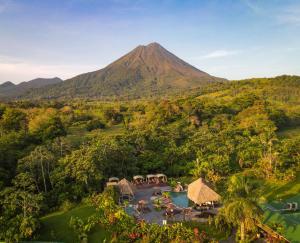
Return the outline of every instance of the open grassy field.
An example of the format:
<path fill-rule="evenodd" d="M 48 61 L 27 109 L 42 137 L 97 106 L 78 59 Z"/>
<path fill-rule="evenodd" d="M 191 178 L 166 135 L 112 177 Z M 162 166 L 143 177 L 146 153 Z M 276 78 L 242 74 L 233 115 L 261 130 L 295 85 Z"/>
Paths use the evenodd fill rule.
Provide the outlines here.
<path fill-rule="evenodd" d="M 263 193 L 264 197 L 266 198 L 268 202 L 281 199 L 287 199 L 297 195 L 300 194 L 300 173 L 298 173 L 295 180 L 291 182 L 275 183 L 276 182 L 269 183 L 267 184 L 265 189 Z"/>
<path fill-rule="evenodd" d="M 86 205 L 80 205 L 66 212 L 58 212 L 52 213 L 41 218 L 42 223 L 42 227 L 39 232 L 39 236 L 36 240 L 43 241 L 52 241 L 70 243 L 74 242 L 78 242 L 78 241 L 74 232 L 69 226 L 69 222 L 72 216 L 76 216 L 82 218 L 80 219 L 85 220 L 95 212 L 94 207 Z M 106 239 L 109 239 L 109 235 L 98 225 L 94 230 L 90 232 L 89 237 L 89 242 L 94 243 L 99 243 Z"/>
<path fill-rule="evenodd" d="M 298 173 L 295 180 L 291 182 L 283 183 L 269 183 L 266 188 L 264 194 L 264 196 L 268 202 L 261 205 L 264 211 L 264 224 L 266 224 L 272 228 L 277 232 L 292 242 L 300 242 L 300 212 L 284 212 L 280 210 L 286 207 L 286 203 L 291 202 L 297 202 L 300 208 L 300 173 Z"/>
<path fill-rule="evenodd" d="M 90 131 L 86 131 L 85 124 L 77 124 L 77 125 L 69 127 L 68 130 L 68 134 L 66 137 L 67 139 L 72 145 L 77 146 L 86 141 L 87 141 L 96 135 L 113 136 L 118 135 L 124 133 L 125 130 L 123 124 L 114 125 L 110 127 L 108 127 L 104 129 L 98 129 Z"/>
<path fill-rule="evenodd" d="M 273 201 L 262 206 L 264 210 L 264 223 L 268 225 L 291 242 L 300 242 L 300 211 L 294 212 L 285 212 L 280 210 L 284 208 L 287 202 L 297 202 L 300 207 L 300 194 L 281 201 Z"/>

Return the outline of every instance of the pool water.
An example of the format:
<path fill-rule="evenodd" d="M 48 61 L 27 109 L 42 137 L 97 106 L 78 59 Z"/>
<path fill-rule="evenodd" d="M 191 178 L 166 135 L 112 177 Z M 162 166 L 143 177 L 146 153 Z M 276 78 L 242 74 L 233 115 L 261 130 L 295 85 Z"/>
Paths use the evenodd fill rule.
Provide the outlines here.
<path fill-rule="evenodd" d="M 172 202 L 176 205 L 180 207 L 185 207 L 185 208 L 189 206 L 189 201 L 187 195 L 187 193 L 185 192 L 170 192 L 170 195 L 172 199 Z"/>
<path fill-rule="evenodd" d="M 125 207 L 125 212 L 130 215 L 133 215 L 135 211 L 132 205 L 129 206 L 129 205 Z"/>

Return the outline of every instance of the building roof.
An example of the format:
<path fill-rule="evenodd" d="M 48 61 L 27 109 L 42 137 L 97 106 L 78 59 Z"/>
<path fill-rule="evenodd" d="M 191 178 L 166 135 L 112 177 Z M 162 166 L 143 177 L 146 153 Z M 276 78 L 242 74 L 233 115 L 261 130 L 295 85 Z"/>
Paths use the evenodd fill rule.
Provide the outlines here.
<path fill-rule="evenodd" d="M 156 177 L 166 177 L 166 175 L 164 174 L 156 174 Z"/>
<path fill-rule="evenodd" d="M 112 182 L 108 182 L 107 181 L 106 186 L 117 186 L 118 184 L 118 182 L 114 181 Z"/>
<path fill-rule="evenodd" d="M 144 179 L 144 177 L 140 175 L 135 175 L 137 176 L 133 176 L 133 178 L 134 180 L 139 179 Z"/>
<path fill-rule="evenodd" d="M 187 195 L 190 200 L 197 204 L 200 204 L 212 201 L 219 201 L 221 198 L 219 194 L 218 194 L 208 186 L 206 182 L 201 178 L 200 178 L 188 185 L 188 191 Z"/>
<path fill-rule="evenodd" d="M 115 181 L 119 181 L 119 178 L 115 177 L 110 177 L 109 180 L 109 182 Z"/>
<path fill-rule="evenodd" d="M 118 185 L 120 189 L 120 193 L 123 195 L 131 195 L 133 196 L 135 192 L 135 186 L 130 182 L 124 178 L 124 179 L 121 180 L 118 184 Z"/>

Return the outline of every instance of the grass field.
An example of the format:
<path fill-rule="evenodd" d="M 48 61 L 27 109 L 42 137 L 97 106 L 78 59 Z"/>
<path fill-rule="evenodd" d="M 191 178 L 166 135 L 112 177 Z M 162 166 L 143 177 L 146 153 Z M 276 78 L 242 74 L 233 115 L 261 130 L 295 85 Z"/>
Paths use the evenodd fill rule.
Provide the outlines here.
<path fill-rule="evenodd" d="M 261 205 L 264 210 L 264 223 L 268 225 L 272 228 L 277 232 L 292 242 L 300 242 L 300 212 L 283 212 L 277 211 L 284 208 L 288 202 L 297 202 L 300 208 L 300 173 L 298 173 L 296 178 L 293 182 L 281 183 L 270 183 L 267 187 L 264 193 L 265 198 L 267 199 L 267 203 Z"/>
<path fill-rule="evenodd" d="M 281 199 L 286 199 L 297 195 L 300 194 L 300 173 L 298 173 L 295 180 L 291 182 L 281 183 L 276 182 L 268 183 L 270 184 L 266 185 L 266 188 L 263 193 L 264 196 L 269 202 Z"/>
<path fill-rule="evenodd" d="M 85 141 L 87 141 L 96 135 L 113 136 L 115 136 L 124 133 L 125 130 L 123 124 L 116 125 L 103 129 L 98 129 L 91 131 L 87 131 L 84 124 L 77 124 L 76 126 L 72 126 L 68 128 L 68 134 L 66 137 L 69 142 L 74 146 L 78 146 Z"/>
<path fill-rule="evenodd" d="M 48 215 L 41 218 L 42 223 L 42 227 L 39 232 L 39 236 L 36 240 L 43 241 L 52 241 L 69 243 L 78 242 L 78 241 L 74 232 L 69 226 L 69 222 L 72 216 L 76 216 L 81 218 L 81 219 L 85 220 L 95 212 L 94 207 L 86 205 L 80 205 L 66 212 L 56 212 Z M 103 242 L 104 239 L 109 239 L 109 235 L 98 225 L 94 230 L 90 232 L 89 237 L 89 242 L 94 243 L 98 243 Z"/>
<path fill-rule="evenodd" d="M 300 207 L 300 194 L 281 201 L 273 201 L 262 206 L 265 212 L 264 215 L 264 223 L 268 225 L 291 242 L 300 242 L 300 211 L 294 212 L 282 212 L 277 210 L 284 208 L 287 202 L 297 202 Z"/>

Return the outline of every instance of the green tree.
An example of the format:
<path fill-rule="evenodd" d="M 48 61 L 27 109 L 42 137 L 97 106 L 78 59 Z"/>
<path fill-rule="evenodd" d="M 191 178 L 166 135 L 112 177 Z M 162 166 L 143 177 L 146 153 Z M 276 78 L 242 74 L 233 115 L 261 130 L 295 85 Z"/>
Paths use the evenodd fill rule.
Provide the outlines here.
<path fill-rule="evenodd" d="M 4 239 L 8 242 L 17 242 L 21 239 L 30 239 L 33 235 L 40 225 L 38 218 L 42 203 L 43 199 L 42 194 L 36 194 L 34 183 L 32 179 L 27 173 L 22 173 L 17 175 L 13 182 L 13 187 L 9 187 L 4 190 L 0 193 L 0 222 L 2 226 L 0 230 L 0 238 Z"/>
<path fill-rule="evenodd" d="M 224 207 L 220 210 L 217 221 L 222 222 L 225 220 L 228 224 L 232 224 L 234 226 L 238 226 L 239 228 L 240 241 L 245 243 L 246 239 L 246 233 L 252 230 L 256 230 L 256 224 L 261 220 L 263 213 L 262 209 L 258 206 L 256 197 L 257 193 L 257 188 L 252 178 L 246 177 L 242 174 L 238 174 L 231 177 L 229 182 L 228 189 L 228 197 L 224 203 Z"/>
<path fill-rule="evenodd" d="M 46 146 L 37 146 L 29 155 L 19 160 L 18 167 L 18 172 L 25 172 L 29 174 L 34 181 L 35 186 L 37 191 L 44 191 L 46 194 L 53 185 L 51 179 L 51 173 L 54 169 L 56 165 L 56 161 L 54 155 L 48 150 Z"/>
<path fill-rule="evenodd" d="M 5 130 L 10 131 L 14 130 L 15 131 L 23 130 L 27 130 L 27 121 L 26 114 L 23 112 L 19 110 L 11 108 L 6 108 L 4 112 L 0 121 L 0 130 Z"/>

